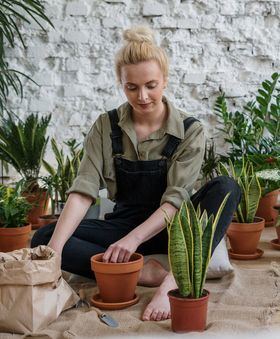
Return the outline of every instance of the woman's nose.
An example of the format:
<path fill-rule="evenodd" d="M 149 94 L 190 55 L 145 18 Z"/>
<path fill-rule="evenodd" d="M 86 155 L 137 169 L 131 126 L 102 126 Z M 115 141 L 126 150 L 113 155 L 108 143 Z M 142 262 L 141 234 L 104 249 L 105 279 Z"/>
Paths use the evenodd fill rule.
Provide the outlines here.
<path fill-rule="evenodd" d="M 144 88 L 143 89 L 139 89 L 138 95 L 138 99 L 141 101 L 143 101 L 147 100 L 148 97 L 147 92 Z"/>

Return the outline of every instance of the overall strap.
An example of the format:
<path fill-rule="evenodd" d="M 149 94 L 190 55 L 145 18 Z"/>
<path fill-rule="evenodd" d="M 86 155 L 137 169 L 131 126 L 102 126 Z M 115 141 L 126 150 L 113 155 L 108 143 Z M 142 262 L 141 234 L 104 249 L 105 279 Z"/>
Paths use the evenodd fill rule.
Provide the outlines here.
<path fill-rule="evenodd" d="M 119 154 L 123 154 L 122 135 L 122 131 L 120 127 L 118 125 L 119 120 L 116 108 L 108 112 L 109 117 L 112 131 L 110 135 L 112 141 L 112 145 L 113 155 Z"/>
<path fill-rule="evenodd" d="M 172 154 L 173 155 L 181 141 L 181 139 L 176 137 L 172 135 L 170 135 L 167 143 L 161 154 L 167 158 L 171 158 Z M 185 119 L 183 123 L 184 123 L 184 130 L 186 134 L 186 132 L 194 122 L 198 121 L 200 121 L 195 118 L 191 117 L 189 117 Z"/>

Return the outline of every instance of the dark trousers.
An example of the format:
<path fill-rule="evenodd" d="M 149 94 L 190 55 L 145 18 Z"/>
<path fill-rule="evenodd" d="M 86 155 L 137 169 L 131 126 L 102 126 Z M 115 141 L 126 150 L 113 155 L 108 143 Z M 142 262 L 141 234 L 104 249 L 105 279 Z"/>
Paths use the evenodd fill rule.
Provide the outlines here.
<path fill-rule="evenodd" d="M 113 243 L 117 241 L 126 235 L 134 228 L 138 226 L 143 220 L 136 219 L 135 214 L 122 216 L 122 212 L 118 214 L 112 219 L 107 220 L 87 219 L 82 220 L 76 230 L 64 246 L 62 254 L 62 269 L 77 274 L 88 277 L 93 277 L 90 266 L 90 257 L 95 254 L 103 252 Z M 215 232 L 212 253 L 223 237 L 229 225 L 240 200 L 241 193 L 239 187 L 233 179 L 223 176 L 214 179 L 206 184 L 190 198 L 196 208 L 199 203 L 202 211 L 206 208 L 208 215 L 215 214 L 226 194 L 231 192 L 218 224 Z M 160 253 L 167 253 L 168 249 L 168 238 L 166 228 L 158 234 L 138 247 L 137 252 L 144 255 Z M 31 247 L 35 247 L 39 245 L 46 245 L 49 241 L 55 228 L 55 224 L 50 224 L 39 229 L 34 235 L 31 242 Z"/>

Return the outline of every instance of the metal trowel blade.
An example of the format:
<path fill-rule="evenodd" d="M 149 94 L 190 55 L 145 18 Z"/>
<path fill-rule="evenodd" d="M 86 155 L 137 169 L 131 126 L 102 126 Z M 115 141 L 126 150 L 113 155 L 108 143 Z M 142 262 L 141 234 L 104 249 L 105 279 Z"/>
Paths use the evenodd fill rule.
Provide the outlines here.
<path fill-rule="evenodd" d="M 118 327 L 118 322 L 109 315 L 104 313 L 100 314 L 98 314 L 99 319 L 106 324 L 111 327 Z"/>

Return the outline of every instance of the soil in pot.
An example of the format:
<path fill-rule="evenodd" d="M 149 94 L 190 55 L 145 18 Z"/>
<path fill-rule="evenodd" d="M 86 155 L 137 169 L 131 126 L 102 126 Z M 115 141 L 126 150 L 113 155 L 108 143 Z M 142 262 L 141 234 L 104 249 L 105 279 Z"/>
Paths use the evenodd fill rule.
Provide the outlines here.
<path fill-rule="evenodd" d="M 171 311 L 171 327 L 174 332 L 181 333 L 189 332 L 194 331 L 201 332 L 205 330 L 207 321 L 207 313 L 209 296 L 209 292 L 206 290 L 203 291 L 203 295 L 201 298 L 195 299 L 187 297 L 181 297 L 177 288 L 168 292 L 169 299 Z"/>
<path fill-rule="evenodd" d="M 91 258 L 91 268 L 94 272 L 96 280 L 99 290 L 102 301 L 106 303 L 121 303 L 129 301 L 135 298 L 135 291 L 140 271 L 143 266 L 143 255 L 136 253 L 132 254 L 129 262 L 123 263 L 106 263 L 102 261 L 103 253 L 95 255 Z"/>
<path fill-rule="evenodd" d="M 26 248 L 31 230 L 31 224 L 28 224 L 28 225 L 20 227 L 6 228 L 1 228 L 0 226 L 0 252 L 10 252 L 18 249 L 25 248 Z"/>
<path fill-rule="evenodd" d="M 264 229 L 264 219 L 256 217 L 254 223 L 238 223 L 233 221 L 228 228 L 227 233 L 232 251 L 233 253 L 240 254 L 252 254 L 256 253 L 262 230 Z"/>

